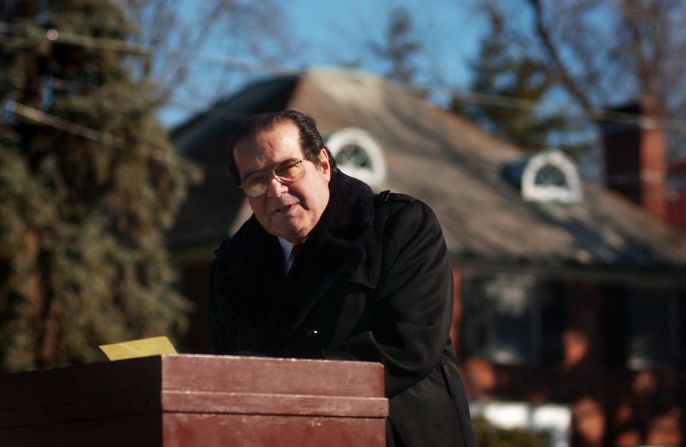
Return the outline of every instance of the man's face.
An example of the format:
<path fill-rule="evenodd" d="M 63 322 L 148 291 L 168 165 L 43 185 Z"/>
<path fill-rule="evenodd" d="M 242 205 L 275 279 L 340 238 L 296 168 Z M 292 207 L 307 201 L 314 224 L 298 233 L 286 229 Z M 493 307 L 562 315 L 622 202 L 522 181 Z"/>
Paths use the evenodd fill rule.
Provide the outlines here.
<path fill-rule="evenodd" d="M 289 185 L 280 183 L 274 176 L 270 177 L 267 191 L 264 195 L 254 198 L 248 197 L 248 201 L 259 223 L 272 235 L 283 238 L 295 244 L 303 241 L 318 222 L 329 201 L 329 192 L 328 185 L 331 175 L 331 170 L 326 150 L 322 149 L 319 154 L 320 166 L 308 160 L 303 161 L 304 173 L 303 177 Z M 298 128 L 291 121 L 283 121 L 270 130 L 264 131 L 252 137 L 239 141 L 234 148 L 234 156 L 240 177 L 244 179 L 246 175 L 266 169 L 270 169 L 279 163 L 292 159 L 303 159 L 304 155 L 300 145 Z"/>

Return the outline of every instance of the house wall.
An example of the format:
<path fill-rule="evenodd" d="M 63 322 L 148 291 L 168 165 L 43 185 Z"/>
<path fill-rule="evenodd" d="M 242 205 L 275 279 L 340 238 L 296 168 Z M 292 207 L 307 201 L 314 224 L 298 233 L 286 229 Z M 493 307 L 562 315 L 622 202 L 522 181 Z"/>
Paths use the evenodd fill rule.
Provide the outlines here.
<path fill-rule="evenodd" d="M 500 352 L 489 345 L 497 342 L 497 330 L 483 326 L 483 310 L 469 301 L 493 299 L 492 292 L 480 294 L 473 284 L 481 284 L 493 290 L 493 283 L 480 277 L 494 274 L 458 270 L 454 275 L 460 282 L 456 288 L 455 307 L 462 310 L 455 315 L 453 330 L 458 333 L 458 357 L 470 400 L 487 401 L 521 401 L 535 404 L 556 403 L 568 405 L 573 415 L 571 446 L 626 446 L 651 445 L 678 446 L 685 443 L 686 379 L 684 348 L 686 340 L 686 293 L 682 290 L 646 290 L 642 293 L 620 284 L 606 284 L 588 280 L 536 278 L 537 287 L 529 292 L 531 301 L 540 303 L 526 308 L 533 319 L 551 319 L 561 326 L 558 331 L 547 329 L 544 321 L 536 334 L 543 339 L 531 341 L 537 350 L 555 352 L 549 346 L 559 346 L 558 355 L 533 354 L 524 361 L 513 354 L 510 363 L 496 360 L 493 354 Z M 650 331 L 654 331 L 653 347 L 670 343 L 668 362 L 658 353 L 641 357 L 640 341 L 650 340 Z M 469 331 L 478 331 L 477 336 L 491 340 L 478 346 L 483 352 L 477 352 L 467 343 L 476 337 Z M 510 277 L 521 285 L 528 286 L 516 276 L 502 276 L 497 280 L 498 288 Z M 668 312 L 673 322 L 663 321 L 662 326 L 677 325 L 668 331 L 660 327 L 663 312 Z M 564 304 L 546 308 L 546 295 Z M 493 324 L 508 320 L 497 317 L 492 319 Z M 470 315 L 471 309 L 476 309 L 481 315 Z M 660 335 L 671 334 L 667 340 L 659 339 Z M 518 352 L 533 352 L 525 349 Z"/>

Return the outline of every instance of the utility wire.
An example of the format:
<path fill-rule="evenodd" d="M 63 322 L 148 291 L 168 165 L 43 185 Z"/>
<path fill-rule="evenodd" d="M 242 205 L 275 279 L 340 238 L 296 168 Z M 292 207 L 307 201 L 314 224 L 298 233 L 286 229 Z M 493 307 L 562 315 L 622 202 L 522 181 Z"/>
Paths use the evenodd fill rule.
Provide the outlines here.
<path fill-rule="evenodd" d="M 99 38 L 37 27 L 30 28 L 37 34 L 23 38 L 45 39 L 86 48 L 114 51 L 143 56 L 158 52 L 173 56 L 205 61 L 215 65 L 246 70 L 259 70 L 274 74 L 283 74 L 292 73 L 297 70 L 278 64 L 249 62 L 197 52 L 182 50 L 156 45 L 134 43 L 121 40 Z M 573 118 L 584 118 L 603 122 L 637 126 L 644 129 L 662 128 L 670 131 L 686 132 L 686 120 L 656 116 L 638 116 L 634 114 L 616 112 L 600 109 L 593 109 L 586 111 L 577 108 L 572 111 L 567 109 L 561 112 L 554 110 L 550 112 Z M 529 111 L 550 109 L 553 107 L 536 101 L 456 89 L 449 89 L 451 95 L 462 101 L 487 106 Z M 0 22 L 0 32 L 13 35 L 20 28 L 6 22 Z M 5 46 L 12 45 L 3 41 L 0 45 Z M 418 88 L 432 88 L 433 86 L 425 85 Z M 191 112 L 198 109 L 191 107 Z M 25 49 L 19 46 L 15 48 Z"/>
<path fill-rule="evenodd" d="M 214 117 L 220 119 L 241 119 L 249 117 L 250 113 L 227 109 L 220 111 L 214 110 L 214 106 L 205 107 L 199 106 L 197 102 L 190 102 L 172 98 L 164 101 L 165 105 L 192 112 L 201 113 L 205 116 Z M 96 90 L 97 86 L 91 85 L 76 81 L 64 81 L 53 78 L 44 81 L 44 86 L 55 91 L 78 91 L 80 96 L 94 96 L 81 92 L 84 87 Z M 128 104 L 139 105 L 148 105 L 155 101 L 147 101 L 140 98 L 140 96 L 132 93 L 124 93 L 117 96 Z M 10 82 L 14 88 L 21 91 L 25 91 L 25 86 L 23 83 L 23 78 L 16 76 L 0 74 L 0 80 L 4 79 Z M 8 110 L 13 111 L 13 107 L 10 103 Z"/>
<path fill-rule="evenodd" d="M 599 111 L 594 116 L 590 116 L 581 109 L 567 109 L 560 113 L 554 110 L 549 111 L 569 118 L 588 119 L 610 123 L 634 126 L 646 129 L 662 128 L 666 130 L 686 133 L 686 122 L 682 120 L 654 117 L 641 117 L 634 114 L 605 111 Z M 478 93 L 472 91 L 452 90 L 453 93 L 458 100 L 488 107 L 496 107 L 530 111 L 552 109 L 552 106 L 541 104 L 531 100 Z M 174 99 L 165 101 L 166 105 L 216 118 L 229 120 L 247 117 L 247 113 L 228 109 L 220 111 L 216 110 L 215 106 L 211 106 L 204 111 L 200 111 L 197 102 L 192 103 Z M 67 81 L 51 78 L 44 82 L 47 87 L 63 91 L 78 90 L 83 87 L 94 88 L 94 86 L 76 81 Z M 17 88 L 21 88 L 21 80 L 18 76 L 0 75 L 0 78 L 10 79 Z M 125 101 L 143 103 L 138 97 L 132 95 Z"/>
<path fill-rule="evenodd" d="M 9 111 L 34 122 L 66 132 L 96 143 L 102 144 L 117 150 L 127 150 L 127 146 L 122 143 L 119 139 L 110 134 L 99 131 L 80 124 L 68 121 L 40 110 L 17 102 L 12 100 L 5 101 L 5 108 Z M 175 162 L 169 154 L 163 154 L 158 151 L 149 151 L 146 155 L 151 158 L 161 162 Z"/>
<path fill-rule="evenodd" d="M 45 29 L 40 27 L 30 26 L 35 35 L 21 37 L 28 38 L 33 38 L 37 40 L 44 38 L 51 41 L 92 49 L 106 50 L 147 57 L 155 53 L 162 53 L 182 59 L 190 58 L 207 62 L 216 65 L 247 70 L 260 70 L 276 74 L 285 74 L 297 71 L 279 64 L 248 62 L 230 58 L 157 45 L 137 43 L 114 39 L 96 37 L 60 31 L 53 29 Z M 22 31 L 18 26 L 5 22 L 0 22 L 0 32 L 13 35 L 18 31 Z"/>
<path fill-rule="evenodd" d="M 7 100 L 5 106 L 9 111 L 28 119 L 84 138 L 93 142 L 100 143 L 107 145 L 115 145 L 115 139 L 113 136 L 77 123 L 71 122 L 55 116 L 46 113 L 40 110 L 17 102 L 13 100 Z"/>
<path fill-rule="evenodd" d="M 609 111 L 600 109 L 591 109 L 590 114 L 580 108 L 566 109 L 561 112 L 554 110 L 554 106 L 543 104 L 532 100 L 479 93 L 471 91 L 461 91 L 457 90 L 455 96 L 457 100 L 486 106 L 528 111 L 547 110 L 552 113 L 557 113 L 562 116 L 573 118 L 585 118 L 595 121 L 636 126 L 643 129 L 654 129 L 661 128 L 675 131 L 686 132 L 686 120 L 655 116 L 640 116 L 635 114 Z"/>

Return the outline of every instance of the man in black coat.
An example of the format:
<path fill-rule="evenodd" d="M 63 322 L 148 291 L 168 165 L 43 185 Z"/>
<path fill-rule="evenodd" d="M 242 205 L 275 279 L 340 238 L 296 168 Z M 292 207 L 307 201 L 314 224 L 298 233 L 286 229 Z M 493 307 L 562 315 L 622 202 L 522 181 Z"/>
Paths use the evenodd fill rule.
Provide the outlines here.
<path fill-rule="evenodd" d="M 386 394 L 389 399 L 388 446 L 474 446 L 466 397 L 449 337 L 452 299 L 452 276 L 443 235 L 435 215 L 425 204 L 408 196 L 386 192 L 375 196 L 367 185 L 338 171 L 312 119 L 296 111 L 253 116 L 238 131 L 231 142 L 230 173 L 244 191 L 254 214 L 230 240 L 224 241 L 217 251 L 211 278 L 210 323 L 212 337 L 217 353 L 382 362 L 385 367 Z"/>

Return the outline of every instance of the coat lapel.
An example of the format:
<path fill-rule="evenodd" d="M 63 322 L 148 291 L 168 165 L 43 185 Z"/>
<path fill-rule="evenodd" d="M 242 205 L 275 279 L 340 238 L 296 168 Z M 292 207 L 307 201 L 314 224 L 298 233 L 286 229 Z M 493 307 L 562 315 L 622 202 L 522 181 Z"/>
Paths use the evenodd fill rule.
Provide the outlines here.
<path fill-rule="evenodd" d="M 332 238 L 327 238 L 327 240 L 307 248 L 302 257 L 287 276 L 283 286 L 277 295 L 274 305 L 272 323 L 286 334 L 291 334 L 303 321 L 314 304 L 325 297 L 327 293 L 333 285 L 355 269 L 363 259 L 365 253 L 362 249 L 351 244 L 345 244 Z"/>
<path fill-rule="evenodd" d="M 373 194 L 366 186 L 337 172 L 332 178 L 330 203 L 317 226 L 309 236 L 305 248 L 300 257 L 286 277 L 283 286 L 276 295 L 265 335 L 265 348 L 267 352 L 278 352 L 279 347 L 285 345 L 293 334 L 302 324 L 315 304 L 330 295 L 332 287 L 344 279 L 355 275 L 366 256 L 362 236 L 372 223 L 374 210 L 371 198 Z M 364 281 L 364 277 L 357 280 Z"/>

